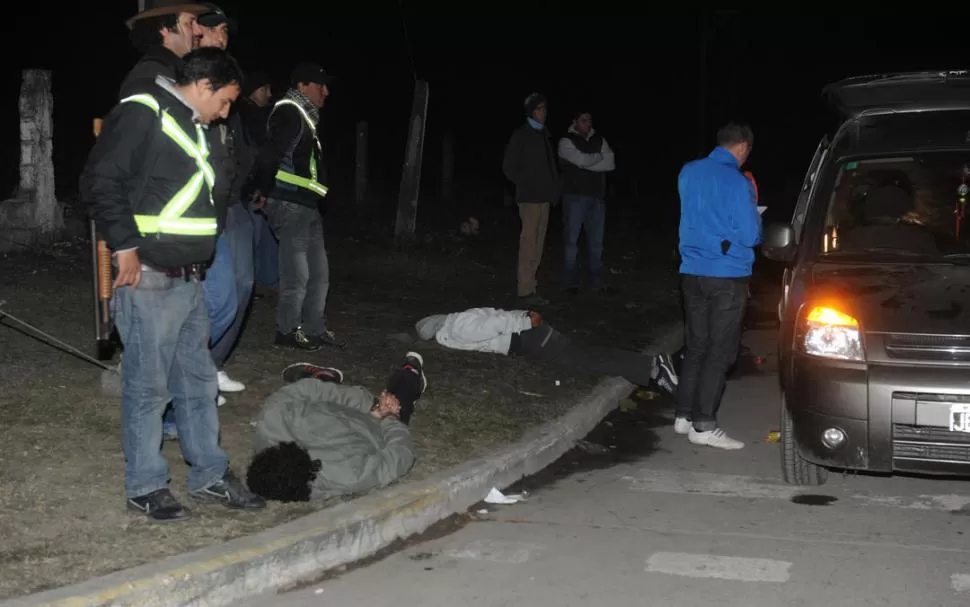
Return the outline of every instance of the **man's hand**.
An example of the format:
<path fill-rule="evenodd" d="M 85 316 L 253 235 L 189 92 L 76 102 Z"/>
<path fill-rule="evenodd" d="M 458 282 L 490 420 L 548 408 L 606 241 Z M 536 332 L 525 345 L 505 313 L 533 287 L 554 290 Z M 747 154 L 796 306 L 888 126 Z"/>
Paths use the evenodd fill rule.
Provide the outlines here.
<path fill-rule="evenodd" d="M 130 285 L 135 290 L 140 282 L 141 274 L 141 263 L 136 249 L 116 253 L 116 257 L 118 266 L 118 274 L 113 284 L 113 288 L 117 288 Z"/>
<path fill-rule="evenodd" d="M 262 209 L 265 205 L 266 199 L 258 190 L 252 194 L 251 205 L 253 210 L 258 210 Z"/>
<path fill-rule="evenodd" d="M 541 314 L 537 312 L 533 311 L 529 311 L 528 315 L 531 321 L 532 328 L 535 328 L 541 325 L 543 321 Z"/>

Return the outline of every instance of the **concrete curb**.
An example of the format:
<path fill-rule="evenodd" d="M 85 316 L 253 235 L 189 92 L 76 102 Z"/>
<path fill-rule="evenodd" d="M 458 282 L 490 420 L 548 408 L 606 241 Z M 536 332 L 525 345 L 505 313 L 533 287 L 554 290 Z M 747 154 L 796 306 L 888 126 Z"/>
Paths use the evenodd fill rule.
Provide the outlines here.
<path fill-rule="evenodd" d="M 605 379 L 564 415 L 529 432 L 518 442 L 420 481 L 394 486 L 390 489 L 331 507 L 265 531 L 186 554 L 178 555 L 76 584 L 0 603 L 0 607 L 136 605 L 147 607 L 177 605 L 209 606 L 228 605 L 318 576 L 331 569 L 371 556 L 397 539 L 420 533 L 435 523 L 482 500 L 491 487 L 503 488 L 552 464 L 601 421 L 634 386 L 621 378 Z M 682 338 L 682 326 L 664 327 L 647 353 L 676 350 Z"/>

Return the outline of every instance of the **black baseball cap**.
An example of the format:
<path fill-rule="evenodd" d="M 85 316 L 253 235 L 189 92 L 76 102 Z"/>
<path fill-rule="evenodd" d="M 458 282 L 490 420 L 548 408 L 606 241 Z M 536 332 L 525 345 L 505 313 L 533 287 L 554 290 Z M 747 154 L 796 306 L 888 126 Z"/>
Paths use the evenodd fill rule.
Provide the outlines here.
<path fill-rule="evenodd" d="M 295 86 L 300 83 L 312 83 L 316 84 L 327 85 L 332 82 L 332 78 L 323 67 L 317 64 L 308 62 L 304 62 L 297 65 L 291 73 L 291 85 Z"/>
<path fill-rule="evenodd" d="M 227 24 L 230 35 L 234 34 L 238 31 L 238 27 L 236 21 L 228 17 L 223 10 L 216 5 L 211 3 L 201 3 L 210 10 L 201 14 L 197 18 L 197 22 L 204 27 L 216 27 L 224 23 Z"/>

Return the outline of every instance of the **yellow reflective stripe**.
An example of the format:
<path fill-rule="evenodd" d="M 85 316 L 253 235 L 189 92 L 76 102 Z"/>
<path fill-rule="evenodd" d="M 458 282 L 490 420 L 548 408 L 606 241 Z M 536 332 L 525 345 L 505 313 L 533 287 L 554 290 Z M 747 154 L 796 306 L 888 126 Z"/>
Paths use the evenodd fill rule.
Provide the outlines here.
<path fill-rule="evenodd" d="M 136 224 L 141 234 L 162 232 L 171 234 L 188 235 L 217 235 L 218 225 L 215 218 L 180 218 L 172 220 L 163 219 L 155 216 L 143 215 L 134 215 Z"/>
<path fill-rule="evenodd" d="M 163 233 L 190 235 L 213 235 L 217 233 L 218 226 L 214 218 L 183 218 L 182 216 L 200 196 L 204 184 L 208 184 L 210 204 L 212 191 L 215 180 L 215 172 L 207 160 L 209 152 L 203 129 L 199 124 L 195 125 L 198 142 L 193 142 L 177 122 L 166 112 L 161 110 L 160 105 L 151 95 L 137 94 L 123 99 L 120 103 L 131 102 L 140 103 L 152 109 L 161 116 L 162 130 L 169 137 L 189 156 L 194 160 L 199 169 L 188 181 L 165 205 L 158 216 L 142 215 L 135 215 L 136 224 L 141 233 Z"/>
<path fill-rule="evenodd" d="M 276 174 L 276 179 L 280 181 L 308 189 L 321 196 L 326 196 L 328 192 L 328 188 L 324 185 L 314 180 L 312 180 L 280 170 Z"/>

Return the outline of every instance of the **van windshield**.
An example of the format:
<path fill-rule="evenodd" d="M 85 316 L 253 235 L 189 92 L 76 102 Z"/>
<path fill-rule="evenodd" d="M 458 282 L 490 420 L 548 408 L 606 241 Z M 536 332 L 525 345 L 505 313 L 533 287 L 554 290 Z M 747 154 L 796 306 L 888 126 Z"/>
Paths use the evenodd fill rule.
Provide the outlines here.
<path fill-rule="evenodd" d="M 859 158 L 844 161 L 838 170 L 833 191 L 828 204 L 825 227 L 820 245 L 821 257 L 855 258 L 870 259 L 890 257 L 932 261 L 970 259 L 970 221 L 963 216 L 970 196 L 970 151 L 946 151 L 942 152 L 921 152 L 901 157 Z"/>

